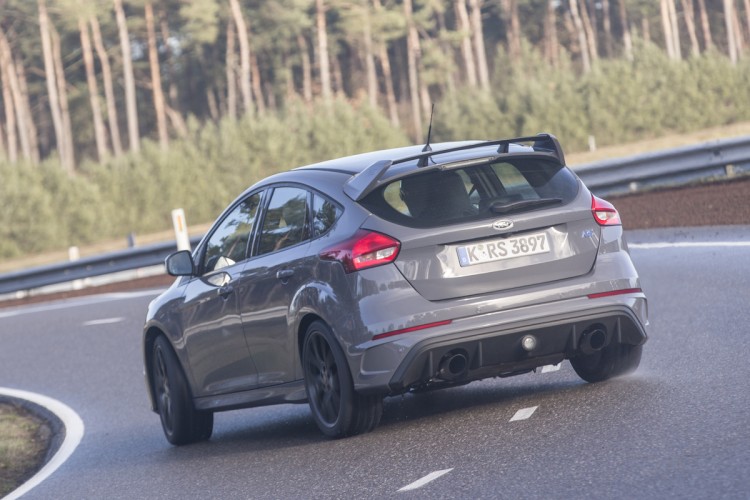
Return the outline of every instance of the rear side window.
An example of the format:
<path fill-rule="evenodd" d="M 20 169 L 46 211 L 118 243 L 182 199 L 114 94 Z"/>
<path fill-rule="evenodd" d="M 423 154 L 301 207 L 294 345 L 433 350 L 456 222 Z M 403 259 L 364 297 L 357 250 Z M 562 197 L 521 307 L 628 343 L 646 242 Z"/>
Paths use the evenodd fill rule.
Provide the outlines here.
<path fill-rule="evenodd" d="M 313 197 L 313 238 L 323 235 L 329 230 L 340 216 L 342 212 L 340 207 L 326 198 L 314 192 Z"/>
<path fill-rule="evenodd" d="M 258 249 L 258 254 L 265 254 L 286 248 L 309 239 L 307 204 L 308 191 L 299 188 L 287 187 L 281 187 L 274 190 L 266 212 L 260 234 L 260 239 Z"/>
<path fill-rule="evenodd" d="M 377 215 L 387 220 L 411 227 L 434 227 L 449 223 L 455 223 L 486 218 L 494 218 L 504 214 L 517 213 L 567 204 L 574 199 L 578 191 L 578 183 L 574 175 L 565 167 L 553 161 L 535 158 L 515 158 L 486 164 L 442 171 L 436 170 L 415 174 L 392 182 L 372 192 L 362 201 L 363 205 Z"/>

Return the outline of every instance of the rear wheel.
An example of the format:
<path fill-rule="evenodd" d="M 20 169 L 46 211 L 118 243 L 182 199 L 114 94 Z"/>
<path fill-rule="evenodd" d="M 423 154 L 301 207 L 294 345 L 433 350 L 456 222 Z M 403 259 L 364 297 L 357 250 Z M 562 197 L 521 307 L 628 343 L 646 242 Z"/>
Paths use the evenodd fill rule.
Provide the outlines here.
<path fill-rule="evenodd" d="M 317 321 L 310 325 L 306 333 L 302 355 L 306 392 L 313 417 L 321 431 L 328 436 L 336 438 L 368 432 L 375 428 L 379 422 L 382 414 L 382 397 L 362 395 L 355 391 L 344 353 L 342 352 L 331 331 L 324 323 Z"/>
<path fill-rule="evenodd" d="M 177 358 L 170 344 L 165 337 L 159 336 L 154 343 L 152 359 L 152 368 L 154 391 L 157 409 L 160 416 L 164 433 L 168 441 L 174 445 L 181 445 L 188 444 L 209 439 L 212 433 L 213 425 L 213 413 L 209 411 L 199 411 L 194 408 L 190 391 L 181 367 Z"/>
<path fill-rule="evenodd" d="M 639 365 L 642 353 L 642 345 L 636 345 L 613 343 L 600 350 L 589 355 L 579 355 L 570 359 L 571 364 L 578 375 L 587 382 L 599 382 L 635 371 Z"/>

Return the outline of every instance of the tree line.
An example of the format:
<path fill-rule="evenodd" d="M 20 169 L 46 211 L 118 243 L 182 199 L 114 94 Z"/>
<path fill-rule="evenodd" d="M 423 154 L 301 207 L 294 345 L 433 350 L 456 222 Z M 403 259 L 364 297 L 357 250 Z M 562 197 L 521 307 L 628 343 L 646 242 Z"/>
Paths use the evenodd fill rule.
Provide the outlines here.
<path fill-rule="evenodd" d="M 7 209 L 0 211 L 0 259 L 170 228 L 170 210 L 185 207 L 189 224 L 208 223 L 242 188 L 274 172 L 348 154 L 424 142 L 431 103 L 436 103 L 432 142 L 460 139 L 490 139 L 550 131 L 561 138 L 566 151 L 586 149 L 592 134 L 600 146 L 750 120 L 750 36 L 747 0 L 282 0 L 274 2 L 255 0 L 0 0 L 0 198 Z"/>
<path fill-rule="evenodd" d="M 519 76 L 517 68 L 535 65 L 578 78 L 596 72 L 604 61 L 634 61 L 638 43 L 658 47 L 670 61 L 688 61 L 706 54 L 737 64 L 750 54 L 750 0 L 283 0 L 271 2 L 259 0 L 0 0 L 0 157 L 11 163 L 36 163 L 52 154 L 69 174 L 75 172 L 85 157 L 100 161 L 139 151 L 144 137 L 157 142 L 162 150 L 169 150 L 171 141 L 188 137 L 191 119 L 204 123 L 275 114 L 291 106 L 310 108 L 313 102 L 339 99 L 380 110 L 394 128 L 402 129 L 413 141 L 422 141 L 432 102 L 457 101 L 468 95 L 492 94 Z"/>

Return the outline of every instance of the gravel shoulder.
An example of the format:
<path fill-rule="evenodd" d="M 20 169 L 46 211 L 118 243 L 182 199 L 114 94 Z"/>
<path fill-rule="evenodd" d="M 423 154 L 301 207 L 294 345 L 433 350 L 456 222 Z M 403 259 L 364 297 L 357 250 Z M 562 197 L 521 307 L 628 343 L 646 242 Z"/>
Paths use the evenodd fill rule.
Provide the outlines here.
<path fill-rule="evenodd" d="M 673 227 L 686 227 L 732 225 L 745 225 L 750 223 L 750 176 L 739 179 L 660 190 L 610 198 L 620 213 L 625 229 L 643 229 Z"/>

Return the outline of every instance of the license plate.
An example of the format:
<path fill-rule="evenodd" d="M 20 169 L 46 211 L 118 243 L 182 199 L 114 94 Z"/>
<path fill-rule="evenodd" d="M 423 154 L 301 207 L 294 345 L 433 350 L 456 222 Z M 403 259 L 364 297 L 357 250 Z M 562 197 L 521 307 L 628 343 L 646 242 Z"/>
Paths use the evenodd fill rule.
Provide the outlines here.
<path fill-rule="evenodd" d="M 550 251 L 547 235 L 546 233 L 540 233 L 523 236 L 484 241 L 484 242 L 476 244 L 457 247 L 460 266 L 465 267 L 490 262 L 503 260 L 532 255 L 546 253 Z"/>

